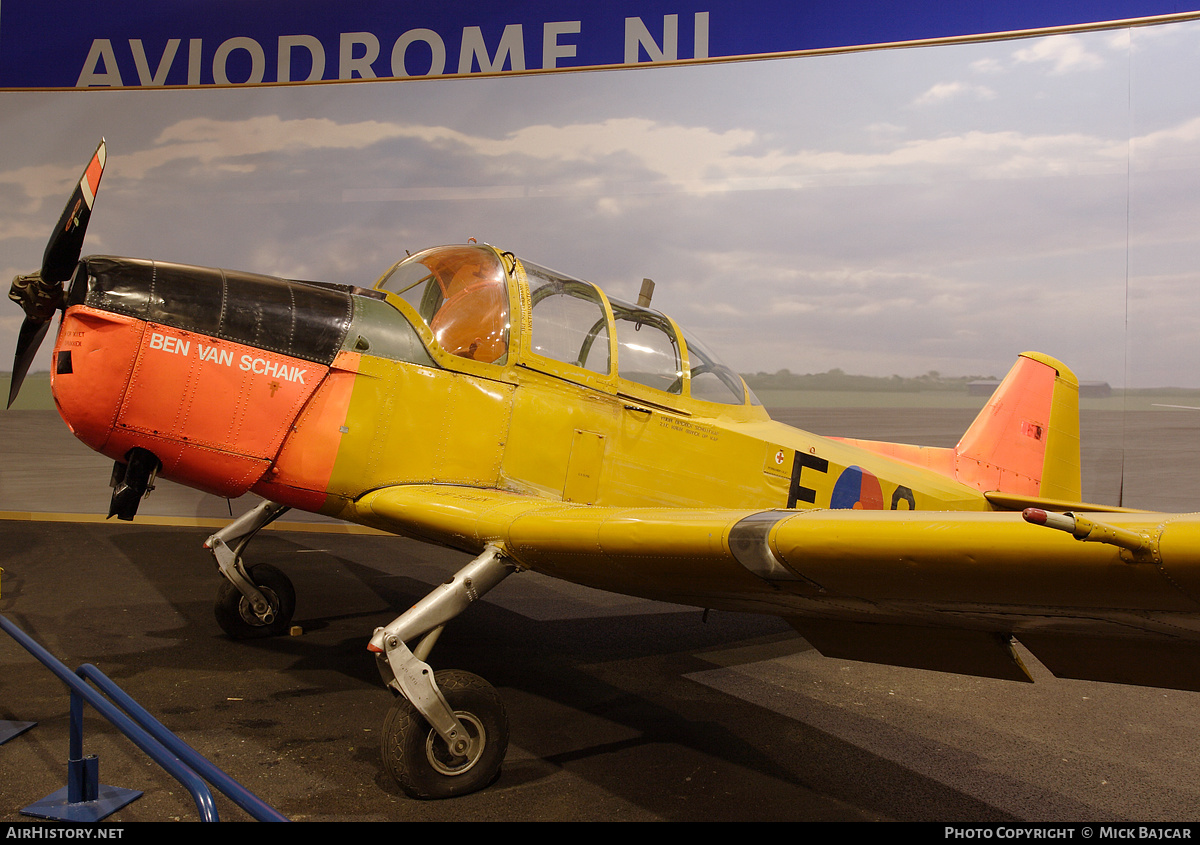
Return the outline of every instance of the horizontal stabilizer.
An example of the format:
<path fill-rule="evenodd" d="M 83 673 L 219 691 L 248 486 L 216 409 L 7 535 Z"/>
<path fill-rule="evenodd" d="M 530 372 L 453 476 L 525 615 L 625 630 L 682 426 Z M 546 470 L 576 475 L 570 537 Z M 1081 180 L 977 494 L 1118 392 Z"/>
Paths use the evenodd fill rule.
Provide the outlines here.
<path fill-rule="evenodd" d="M 1129 513 L 1152 513 L 1146 510 L 1111 506 L 1097 503 L 1087 503 L 1071 500 L 1054 499 L 1032 496 L 1024 496 L 995 492 L 986 492 L 985 497 L 991 504 L 1000 509 L 1017 511 L 1029 508 L 1039 508 L 1050 511 Z"/>

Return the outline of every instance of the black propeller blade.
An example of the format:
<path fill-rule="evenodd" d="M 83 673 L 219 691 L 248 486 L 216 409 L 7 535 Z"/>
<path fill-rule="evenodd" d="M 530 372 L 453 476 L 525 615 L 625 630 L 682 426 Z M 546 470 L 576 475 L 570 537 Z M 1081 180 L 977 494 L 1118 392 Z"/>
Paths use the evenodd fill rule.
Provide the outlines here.
<path fill-rule="evenodd" d="M 62 215 L 47 244 L 39 272 L 17 277 L 10 286 L 9 298 L 25 309 L 26 317 L 20 329 L 10 385 L 8 408 L 13 404 L 56 310 L 60 307 L 64 295 L 63 283 L 71 278 L 81 253 L 86 230 L 106 160 L 106 144 L 102 139 L 65 207 Z"/>
<path fill-rule="evenodd" d="M 38 322 L 27 317 L 20 327 L 9 392 L 8 407 L 12 405 L 39 347 L 47 332 L 50 324 L 49 320 Z"/>

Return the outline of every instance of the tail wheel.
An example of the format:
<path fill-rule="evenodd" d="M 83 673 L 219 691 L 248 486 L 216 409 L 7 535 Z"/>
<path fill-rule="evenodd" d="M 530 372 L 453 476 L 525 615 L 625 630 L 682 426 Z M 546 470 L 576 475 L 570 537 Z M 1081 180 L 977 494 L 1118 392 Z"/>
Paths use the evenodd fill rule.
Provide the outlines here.
<path fill-rule="evenodd" d="M 394 702 L 385 720 L 381 745 L 384 766 L 409 797 L 421 799 L 439 799 L 469 794 L 490 785 L 498 776 L 508 745 L 508 723 L 503 703 L 494 688 L 480 677 L 464 671 L 444 670 L 435 673 L 435 681 L 456 716 L 471 736 L 473 746 L 467 756 L 456 756 L 407 699 L 400 697 Z"/>
<path fill-rule="evenodd" d="M 282 571 L 268 564 L 260 564 L 249 568 L 248 574 L 270 605 L 274 618 L 267 624 L 255 614 L 249 601 L 229 581 L 224 581 L 219 589 L 214 611 L 217 623 L 233 639 L 264 638 L 284 634 L 289 630 L 296 606 L 295 590 L 290 580 Z"/>

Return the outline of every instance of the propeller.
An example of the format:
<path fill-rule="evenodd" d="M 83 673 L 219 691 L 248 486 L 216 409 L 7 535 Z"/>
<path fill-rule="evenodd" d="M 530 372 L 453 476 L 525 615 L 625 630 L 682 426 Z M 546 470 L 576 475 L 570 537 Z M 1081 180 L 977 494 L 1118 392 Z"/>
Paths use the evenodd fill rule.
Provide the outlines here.
<path fill-rule="evenodd" d="M 64 296 L 63 283 L 71 278 L 81 253 L 86 230 L 106 159 L 106 143 L 102 139 L 66 205 L 62 215 L 46 246 L 40 270 L 32 274 L 17 276 L 10 287 L 9 298 L 24 309 L 26 316 L 20 328 L 10 384 L 8 407 L 12 405 L 55 313 L 62 304 Z"/>

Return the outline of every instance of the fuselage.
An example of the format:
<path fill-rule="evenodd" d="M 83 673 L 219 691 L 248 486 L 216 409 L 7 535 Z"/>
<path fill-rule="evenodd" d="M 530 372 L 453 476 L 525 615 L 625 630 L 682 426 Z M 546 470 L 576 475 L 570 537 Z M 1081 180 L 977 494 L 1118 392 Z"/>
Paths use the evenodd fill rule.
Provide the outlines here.
<path fill-rule="evenodd" d="M 371 290 L 142 260 L 95 257 L 82 260 L 69 292 L 53 360 L 52 389 L 63 418 L 83 443 L 121 463 L 134 447 L 151 451 L 161 462 L 160 476 L 225 497 L 251 492 L 290 506 L 355 520 L 354 502 L 369 491 L 405 484 L 441 484 L 507 490 L 570 502 L 617 506 L 701 506 L 738 508 L 989 509 L 980 489 L 920 466 L 773 422 L 740 378 L 662 313 L 607 298 L 599 289 L 483 245 L 428 249 L 398 264 Z"/>

